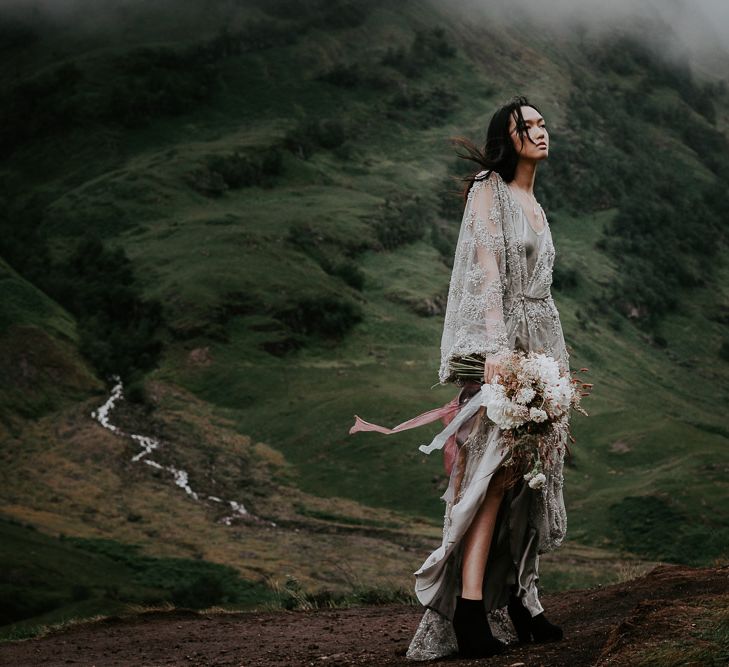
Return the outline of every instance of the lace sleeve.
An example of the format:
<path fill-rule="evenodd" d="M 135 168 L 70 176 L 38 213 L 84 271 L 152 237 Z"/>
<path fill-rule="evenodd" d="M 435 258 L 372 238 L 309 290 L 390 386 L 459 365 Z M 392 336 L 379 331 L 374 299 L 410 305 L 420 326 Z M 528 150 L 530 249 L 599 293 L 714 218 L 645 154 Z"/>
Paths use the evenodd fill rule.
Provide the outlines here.
<path fill-rule="evenodd" d="M 452 359 L 468 354 L 492 355 L 510 351 L 503 309 L 503 297 L 506 281 L 505 245 L 503 231 L 503 208 L 500 202 L 496 182 L 497 174 L 492 171 L 486 179 L 481 177 L 487 172 L 481 172 L 469 191 L 457 243 L 447 303 L 441 347 L 441 362 L 439 378 L 441 384 L 452 381 L 450 363 Z"/>

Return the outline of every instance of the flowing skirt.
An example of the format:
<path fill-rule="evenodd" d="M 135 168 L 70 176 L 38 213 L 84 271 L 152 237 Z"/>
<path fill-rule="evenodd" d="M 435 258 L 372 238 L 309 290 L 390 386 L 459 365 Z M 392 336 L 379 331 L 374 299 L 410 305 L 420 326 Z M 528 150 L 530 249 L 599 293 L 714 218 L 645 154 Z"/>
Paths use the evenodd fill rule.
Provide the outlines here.
<path fill-rule="evenodd" d="M 481 410 L 470 421 L 465 432 L 461 429 L 457 439 L 458 449 L 446 492 L 441 498 L 446 502 L 442 544 L 430 555 L 416 572 L 415 593 L 426 609 L 405 657 L 414 660 L 427 660 L 446 656 L 458 650 L 452 623 L 457 597 L 462 589 L 461 570 L 464 536 L 483 502 L 493 476 L 505 462 L 509 452 L 501 447 L 500 430 Z M 516 586 L 518 595 L 532 616 L 543 612 L 537 592 L 540 538 L 540 517 L 544 517 L 542 492 L 530 488 L 521 478 L 515 486 L 505 491 L 497 515 L 483 582 L 483 600 L 494 635 L 507 643 L 516 638 L 505 610 L 511 586 Z M 468 401 L 478 388 L 464 388 L 462 402 Z"/>

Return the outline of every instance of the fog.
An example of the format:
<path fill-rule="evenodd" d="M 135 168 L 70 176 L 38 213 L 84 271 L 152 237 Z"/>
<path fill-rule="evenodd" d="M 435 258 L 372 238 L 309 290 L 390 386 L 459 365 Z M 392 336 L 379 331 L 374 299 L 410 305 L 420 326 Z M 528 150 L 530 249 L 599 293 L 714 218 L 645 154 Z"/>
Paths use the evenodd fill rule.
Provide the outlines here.
<path fill-rule="evenodd" d="M 446 11 L 481 14 L 512 25 L 523 20 L 569 37 L 578 28 L 582 33 L 599 35 L 617 26 L 626 27 L 640 25 L 645 18 L 657 27 L 642 36 L 668 55 L 688 56 L 697 61 L 723 61 L 729 53 L 729 0 L 466 0 L 409 0 L 422 4 L 424 9 L 431 3 Z M 52 20 L 72 20 L 83 15 L 91 14 L 100 19 L 106 11 L 110 20 L 120 15 L 119 9 L 148 4 L 150 10 L 157 18 L 163 13 L 165 4 L 173 11 L 186 0 L 164 0 L 148 3 L 143 0 L 107 0 L 103 3 L 96 0 L 0 0 L 0 12 L 19 11 L 24 15 L 38 17 L 39 13 Z M 246 0 L 211 0 L 206 3 L 193 1 L 189 6 L 209 6 L 223 11 L 246 5 Z"/>
<path fill-rule="evenodd" d="M 544 0 L 537 2 L 529 0 L 430 0 L 447 10 L 481 14 L 516 27 L 522 21 L 547 28 L 549 32 L 568 37 L 578 29 L 584 34 L 599 36 L 617 27 L 635 30 L 646 43 L 651 44 L 663 55 L 674 57 L 688 57 L 696 63 L 729 63 L 729 0 Z M 720 69 L 714 72 L 726 78 L 729 73 Z M 650 32 L 641 29 L 646 23 L 654 27 Z"/>

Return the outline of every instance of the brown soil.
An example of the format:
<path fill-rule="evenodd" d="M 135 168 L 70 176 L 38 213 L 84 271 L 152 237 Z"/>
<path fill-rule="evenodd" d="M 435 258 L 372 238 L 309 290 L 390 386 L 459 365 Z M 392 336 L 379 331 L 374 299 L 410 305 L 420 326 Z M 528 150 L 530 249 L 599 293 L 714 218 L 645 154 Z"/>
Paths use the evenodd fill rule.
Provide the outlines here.
<path fill-rule="evenodd" d="M 39 638 L 0 644 L 0 665 L 41 665 L 155 666 L 160 665 L 233 666 L 373 665 L 378 666 L 432 664 L 409 661 L 403 657 L 423 613 L 422 607 L 391 605 L 385 606 L 303 611 L 200 613 L 182 610 L 149 613 L 79 624 Z M 486 664 L 496 667 L 534 666 L 632 665 L 635 651 L 648 646 L 665 646 L 665 640 L 697 643 L 692 621 L 726 607 L 729 590 L 729 567 L 693 568 L 675 565 L 660 565 L 643 577 L 619 584 L 541 596 L 548 618 L 564 628 L 565 639 L 557 643 L 510 646 L 504 655 L 479 661 L 450 658 L 442 661 L 449 665 Z"/>

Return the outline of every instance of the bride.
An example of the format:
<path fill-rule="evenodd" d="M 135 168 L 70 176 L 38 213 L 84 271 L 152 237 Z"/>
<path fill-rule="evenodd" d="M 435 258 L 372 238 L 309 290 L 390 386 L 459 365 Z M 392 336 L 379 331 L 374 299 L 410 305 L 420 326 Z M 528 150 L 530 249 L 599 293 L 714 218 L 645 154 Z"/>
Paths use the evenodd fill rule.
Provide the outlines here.
<path fill-rule="evenodd" d="M 566 512 L 562 493 L 564 457 L 569 431 L 568 418 L 554 427 L 554 455 L 541 486 L 526 483 L 522 476 L 506 478 L 508 449 L 500 446 L 501 431 L 482 408 L 462 424 L 471 411 L 466 411 L 448 429 L 455 432 L 446 442 L 443 456 L 450 483 L 441 498 L 446 503 L 442 542 L 415 573 L 415 594 L 426 609 L 405 656 L 411 660 L 429 660 L 457 653 L 462 657 L 485 657 L 501 652 L 506 644 L 492 634 L 491 621 L 504 639 L 514 637 L 504 616 L 511 620 L 519 642 L 562 640 L 562 629 L 547 620 L 537 592 L 539 556 L 560 546 L 566 534 Z M 515 97 L 492 115 L 483 152 L 466 140 L 457 140 L 470 154 L 461 156 L 482 166 L 465 189 L 465 206 L 455 253 L 441 343 L 440 383 L 460 385 L 459 394 L 447 404 L 389 429 L 357 418 L 349 432 L 368 431 L 394 433 L 440 419 L 447 423 L 481 390 L 478 382 L 462 382 L 454 372 L 451 363 L 469 354 L 484 357 L 484 382 L 488 382 L 501 371 L 502 356 L 516 350 L 540 352 L 553 357 L 564 374 L 570 369 L 560 318 L 550 291 L 555 250 L 548 221 L 533 192 L 537 163 L 548 156 L 549 138 L 543 116 L 525 97 Z M 428 453 L 444 441 L 445 432 L 421 450 Z"/>
<path fill-rule="evenodd" d="M 564 446 L 541 488 L 532 489 L 521 477 L 514 486 L 505 484 L 504 456 L 499 447 L 499 429 L 480 409 L 444 451 L 450 474 L 449 487 L 441 498 L 446 502 L 442 543 L 415 573 L 415 594 L 426 609 L 405 657 L 414 660 L 435 659 L 458 651 L 461 657 L 482 657 L 501 652 L 506 645 L 493 635 L 489 620 L 498 628 L 498 615 L 504 606 L 520 642 L 562 640 L 563 630 L 546 619 L 537 591 L 539 556 L 561 545 L 566 532 L 566 513 L 562 494 Z M 550 291 L 555 250 L 548 221 L 533 193 L 537 164 L 548 157 L 549 137 L 543 116 L 525 97 L 515 97 L 492 115 L 483 152 L 464 139 L 455 140 L 470 153 L 460 156 L 476 162 L 484 169 L 469 180 L 449 290 L 441 348 L 440 384 L 455 383 L 462 387 L 456 401 L 460 407 L 478 391 L 480 384 L 460 381 L 451 371 L 450 362 L 471 353 L 485 357 L 484 382 L 500 372 L 500 355 L 514 350 L 541 351 L 555 358 L 563 372 L 570 367 L 559 315 Z M 509 638 L 509 630 L 498 634 Z"/>

